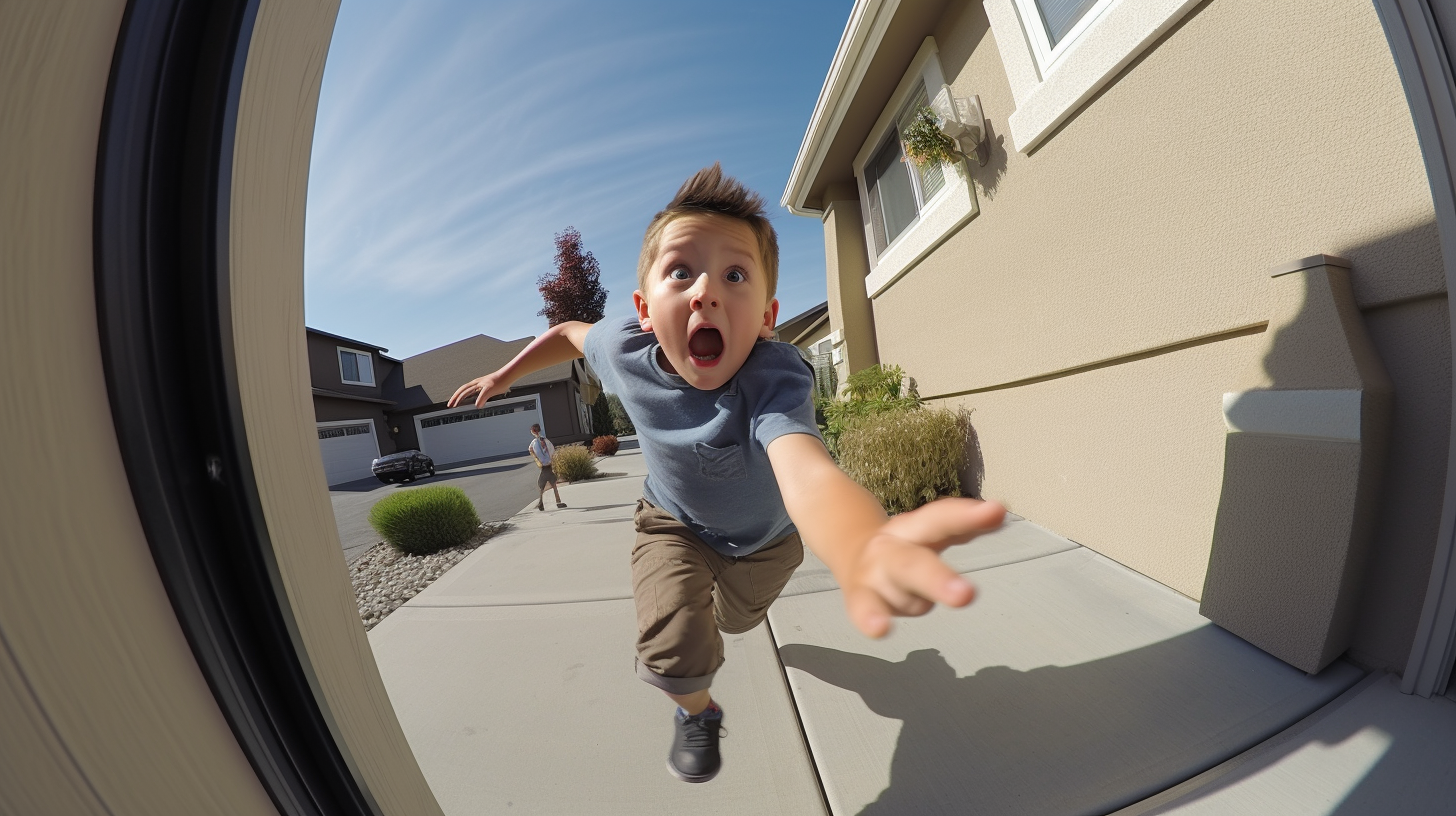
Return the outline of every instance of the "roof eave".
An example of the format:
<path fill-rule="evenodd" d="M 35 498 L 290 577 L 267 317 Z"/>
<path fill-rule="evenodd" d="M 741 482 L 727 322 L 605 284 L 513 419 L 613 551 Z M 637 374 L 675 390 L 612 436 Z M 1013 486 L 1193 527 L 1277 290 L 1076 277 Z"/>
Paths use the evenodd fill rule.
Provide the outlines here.
<path fill-rule="evenodd" d="M 848 106 L 890 18 L 900 0 L 856 0 L 830 67 L 793 165 L 781 203 L 792 215 L 823 218 L 824 210 L 805 206 L 808 193 L 821 168 L 828 147 Z"/>

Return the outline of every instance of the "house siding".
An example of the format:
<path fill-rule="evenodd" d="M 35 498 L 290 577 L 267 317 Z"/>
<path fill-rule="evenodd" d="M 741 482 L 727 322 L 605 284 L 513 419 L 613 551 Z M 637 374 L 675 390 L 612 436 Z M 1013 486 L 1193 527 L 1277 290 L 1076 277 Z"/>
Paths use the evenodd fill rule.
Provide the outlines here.
<path fill-rule="evenodd" d="M 994 37 L 980 3 L 954 4 L 934 29 L 942 70 L 957 95 L 979 94 L 990 124 L 991 157 L 985 167 L 969 167 L 981 213 L 871 302 L 878 359 L 903 366 L 931 401 L 974 409 L 984 494 L 1195 599 L 1201 594 L 1219 496 L 1225 433 L 1220 399 L 1257 360 L 1258 333 L 1274 304 L 1272 266 L 1321 252 L 1348 257 L 1356 300 L 1396 388 L 1396 410 L 1380 514 L 1351 656 L 1375 668 L 1403 667 L 1424 592 L 1439 517 L 1450 409 L 1449 333 L 1441 259 L 1424 165 L 1392 57 L 1373 7 L 1363 0 L 1312 3 L 1214 0 L 1197 8 L 1028 155 L 1015 151 L 1004 125 L 1015 106 Z M 854 304 L 835 306 L 837 271 L 830 253 L 831 315 L 838 318 Z M 835 247 L 837 226 L 826 218 L 826 243 Z"/>

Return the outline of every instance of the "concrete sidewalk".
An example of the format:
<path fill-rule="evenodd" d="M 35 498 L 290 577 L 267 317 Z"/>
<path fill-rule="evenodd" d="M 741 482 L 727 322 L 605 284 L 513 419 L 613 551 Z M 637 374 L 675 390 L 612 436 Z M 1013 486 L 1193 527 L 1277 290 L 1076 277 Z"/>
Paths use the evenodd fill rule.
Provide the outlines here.
<path fill-rule="evenodd" d="M 515 528 L 484 545 L 370 632 L 370 641 L 405 733 L 446 814 L 926 814 L 930 813 L 1053 814 L 1132 812 L 1298 812 L 1260 799 L 1259 775 L 1324 772 L 1320 788 L 1360 802 L 1361 765 L 1279 762 L 1281 734 L 1322 732 L 1311 724 L 1342 711 L 1334 736 L 1357 732 L 1361 712 L 1381 712 L 1387 729 L 1456 721 L 1456 702 L 1420 701 L 1453 717 L 1399 715 L 1401 700 L 1377 706 L 1357 668 L 1340 662 L 1310 678 L 1205 621 L 1189 599 L 1023 519 L 948 553 L 948 560 L 981 588 L 976 605 L 899 622 L 891 637 L 872 642 L 855 633 L 843 613 L 841 595 L 821 563 L 809 556 L 762 627 L 727 639 L 727 661 L 713 689 L 727 713 L 723 772 L 712 783 L 689 786 L 665 770 L 673 705 L 632 673 L 635 630 L 628 559 L 634 536 L 631 518 L 645 472 L 640 453 L 626 450 L 601 465 L 624 476 L 562 486 L 566 509 L 537 512 L 533 503 L 512 519 Z M 1415 747 L 1456 736 L 1444 731 L 1388 740 Z M 1450 796 L 1444 774 L 1426 796 Z"/>

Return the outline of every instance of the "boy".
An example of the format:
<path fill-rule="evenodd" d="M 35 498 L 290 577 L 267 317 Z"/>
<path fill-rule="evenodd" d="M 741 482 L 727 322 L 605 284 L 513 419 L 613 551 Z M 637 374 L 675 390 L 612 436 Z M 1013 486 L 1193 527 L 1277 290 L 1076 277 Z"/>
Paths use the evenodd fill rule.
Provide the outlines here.
<path fill-rule="evenodd" d="M 888 520 L 875 498 L 841 472 L 826 451 L 813 420 L 811 372 L 792 345 L 769 342 L 776 320 L 777 242 L 760 199 L 714 165 L 692 176 L 648 227 L 639 259 L 635 319 L 555 325 L 501 369 L 461 386 L 449 401 L 452 407 L 473 395 L 478 406 L 530 371 L 585 355 L 608 392 L 619 395 L 638 433 L 648 472 L 635 520 L 638 533 L 632 556 L 633 592 L 638 616 L 637 674 L 678 703 L 668 769 L 685 782 L 713 779 L 721 766 L 718 742 L 724 711 L 711 700 L 710 682 L 723 661 L 722 633 L 741 633 L 757 625 L 803 558 L 800 537 L 826 563 L 842 589 L 849 617 L 864 634 L 878 638 L 888 633 L 891 615 L 922 616 L 938 603 L 959 607 L 971 602 L 975 590 L 937 557 L 939 550 L 1000 526 L 1005 509 L 994 503 L 948 498 Z"/>
<path fill-rule="evenodd" d="M 549 484 L 553 491 L 558 509 L 567 507 L 561 500 L 556 477 L 552 465 L 554 457 L 554 445 L 541 434 L 540 424 L 532 424 L 530 429 L 533 438 L 528 447 L 528 451 L 538 466 L 538 511 L 544 511 L 544 491 Z"/>

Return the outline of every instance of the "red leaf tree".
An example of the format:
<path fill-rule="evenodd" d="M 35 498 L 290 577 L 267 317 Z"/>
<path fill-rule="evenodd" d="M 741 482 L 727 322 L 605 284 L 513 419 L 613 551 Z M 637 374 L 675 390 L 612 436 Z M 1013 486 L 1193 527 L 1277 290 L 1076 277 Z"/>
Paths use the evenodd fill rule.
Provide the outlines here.
<path fill-rule="evenodd" d="M 565 231 L 555 236 L 556 252 L 555 258 L 556 272 L 544 275 L 537 282 L 545 304 L 544 308 L 538 313 L 547 317 L 550 327 L 566 321 L 599 322 L 603 317 L 608 291 L 601 285 L 599 263 L 590 252 L 582 249 L 580 232 L 569 226 Z"/>

